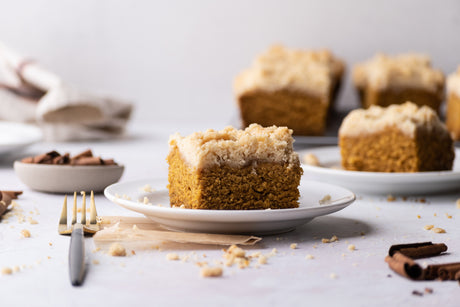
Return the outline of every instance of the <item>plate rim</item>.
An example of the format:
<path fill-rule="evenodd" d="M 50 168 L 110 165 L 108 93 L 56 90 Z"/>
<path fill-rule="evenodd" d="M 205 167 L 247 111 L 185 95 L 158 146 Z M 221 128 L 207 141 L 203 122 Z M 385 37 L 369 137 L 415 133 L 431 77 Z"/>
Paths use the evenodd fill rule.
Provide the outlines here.
<path fill-rule="evenodd" d="M 11 128 L 17 129 L 19 126 L 23 129 L 28 130 L 29 136 L 26 140 L 21 141 L 21 137 L 15 142 L 2 143 L 0 140 L 0 151 L 3 149 L 8 149 L 12 147 L 26 146 L 41 141 L 43 137 L 42 131 L 41 131 L 40 127 L 32 124 L 17 122 L 4 121 L 0 120 L 0 128 L 5 128 L 2 126 L 15 126 Z"/>
<path fill-rule="evenodd" d="M 356 194 L 348 189 L 338 185 L 311 180 L 303 180 L 304 184 L 311 182 L 324 186 L 337 189 L 338 188 L 347 193 L 347 199 L 339 203 L 321 205 L 313 207 L 292 208 L 268 210 L 264 209 L 258 210 L 213 210 L 203 209 L 197 210 L 155 206 L 149 206 L 137 201 L 120 198 L 116 198 L 110 191 L 118 186 L 138 184 L 139 188 L 149 182 L 149 179 L 145 180 L 135 180 L 115 183 L 105 188 L 104 193 L 105 197 L 112 202 L 125 208 L 148 216 L 148 215 L 140 211 L 150 210 L 151 215 L 159 218 L 172 219 L 168 216 L 164 217 L 164 214 L 170 215 L 174 214 L 176 220 L 201 221 L 212 218 L 212 222 L 239 223 L 237 222 L 245 223 L 253 221 L 261 222 L 280 221 L 311 219 L 320 216 L 330 214 L 345 208 L 353 203 L 356 199 Z M 293 218 L 287 218 L 283 219 L 279 217 L 295 214 L 299 215 Z M 166 183 L 168 180 L 156 179 L 150 179 L 150 181 L 162 181 Z M 168 190 L 166 188 L 153 192 L 163 192 Z M 239 220 L 232 220 L 237 218 Z"/>
<path fill-rule="evenodd" d="M 390 179 L 399 178 L 410 179 L 423 179 L 423 181 L 431 180 L 433 178 L 458 177 L 460 180 L 460 170 L 456 171 L 451 170 L 439 171 L 416 172 L 412 173 L 402 172 L 391 173 L 383 172 L 374 172 L 354 171 L 339 169 L 334 169 L 325 167 L 310 165 L 303 163 L 301 157 L 301 164 L 303 169 L 312 170 L 316 173 L 321 173 L 331 175 L 338 175 L 346 177 L 355 177 L 368 178 L 370 177 Z M 300 156 L 309 153 L 315 154 L 315 151 L 326 151 L 335 154 L 340 150 L 340 146 L 322 146 L 298 151 Z M 455 148 L 456 157 L 460 158 L 460 149 Z"/>

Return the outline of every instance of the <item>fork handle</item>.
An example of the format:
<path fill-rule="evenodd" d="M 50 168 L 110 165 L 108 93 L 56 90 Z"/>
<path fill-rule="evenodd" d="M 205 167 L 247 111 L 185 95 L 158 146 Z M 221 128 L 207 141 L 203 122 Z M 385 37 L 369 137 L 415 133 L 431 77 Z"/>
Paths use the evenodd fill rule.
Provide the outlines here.
<path fill-rule="evenodd" d="M 72 285 L 76 286 L 82 284 L 84 278 L 85 268 L 84 257 L 85 259 L 84 237 L 83 228 L 82 224 L 78 223 L 74 225 L 71 235 L 70 245 L 69 252 L 69 270 L 70 278 Z"/>

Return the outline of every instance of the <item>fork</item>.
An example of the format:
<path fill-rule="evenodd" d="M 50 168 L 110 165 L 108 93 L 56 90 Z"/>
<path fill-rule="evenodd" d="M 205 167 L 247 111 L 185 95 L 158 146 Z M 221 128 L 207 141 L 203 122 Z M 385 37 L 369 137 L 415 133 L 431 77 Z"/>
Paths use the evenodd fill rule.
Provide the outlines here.
<path fill-rule="evenodd" d="M 94 194 L 91 190 L 90 213 L 90 218 L 88 222 L 86 219 L 86 193 L 81 191 L 82 197 L 82 209 L 81 207 L 82 214 L 79 222 L 77 222 L 77 193 L 74 191 L 74 196 L 72 212 L 72 219 L 70 227 L 67 224 L 67 195 L 65 195 L 64 202 L 58 228 L 58 232 L 62 235 L 67 235 L 71 234 L 69 253 L 69 272 L 71 283 L 75 286 L 79 285 L 83 282 L 85 270 L 84 259 L 85 255 L 84 242 L 84 235 L 92 235 L 99 230 L 99 225 L 97 221 L 97 214 L 94 199 Z"/>

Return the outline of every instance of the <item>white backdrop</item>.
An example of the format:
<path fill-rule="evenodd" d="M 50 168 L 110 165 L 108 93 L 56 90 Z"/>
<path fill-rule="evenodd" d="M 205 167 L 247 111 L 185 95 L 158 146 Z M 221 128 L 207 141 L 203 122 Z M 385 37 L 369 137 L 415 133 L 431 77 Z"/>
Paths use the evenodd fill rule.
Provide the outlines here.
<path fill-rule="evenodd" d="M 431 54 L 434 64 L 446 73 L 452 72 L 460 62 L 460 1 L 434 1 L 430 0 L 384 1 L 290 1 L 244 0 L 222 1 L 203 0 L 189 1 L 170 1 L 50 0 L 34 1 L 3 1 L 0 12 L 0 40 L 24 54 L 39 60 L 46 66 L 82 88 L 130 99 L 136 103 L 135 120 L 188 120 L 201 122 L 211 117 L 225 124 L 230 122 L 236 110 L 232 92 L 232 80 L 239 71 L 249 65 L 255 55 L 274 43 L 283 43 L 290 47 L 308 48 L 327 47 L 346 60 L 349 68 L 355 63 L 368 58 L 378 51 L 391 52 L 419 51 Z M 339 103 L 340 107 L 357 105 L 356 99 L 348 81 Z"/>

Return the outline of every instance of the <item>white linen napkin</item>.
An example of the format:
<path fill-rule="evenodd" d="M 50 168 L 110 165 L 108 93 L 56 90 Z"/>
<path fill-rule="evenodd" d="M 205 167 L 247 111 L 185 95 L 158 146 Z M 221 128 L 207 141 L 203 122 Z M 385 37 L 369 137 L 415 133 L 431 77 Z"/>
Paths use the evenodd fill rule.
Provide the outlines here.
<path fill-rule="evenodd" d="M 131 103 L 117 99 L 99 96 L 84 92 L 65 82 L 56 75 L 48 71 L 35 62 L 18 55 L 0 43 L 0 120 L 30 122 L 37 123 L 43 130 L 45 141 L 70 141 L 113 138 L 123 133 L 130 117 L 133 107 Z"/>

